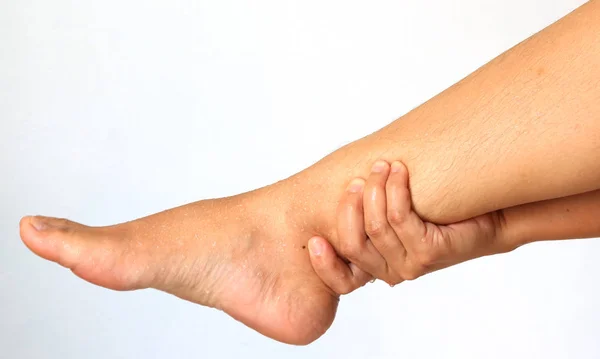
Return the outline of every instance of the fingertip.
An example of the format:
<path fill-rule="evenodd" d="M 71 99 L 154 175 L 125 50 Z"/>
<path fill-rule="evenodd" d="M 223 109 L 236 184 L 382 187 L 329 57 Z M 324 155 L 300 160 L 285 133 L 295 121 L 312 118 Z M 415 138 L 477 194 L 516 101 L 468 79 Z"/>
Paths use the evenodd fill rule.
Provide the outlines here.
<path fill-rule="evenodd" d="M 310 239 L 308 243 L 309 253 L 310 251 L 311 256 L 316 257 L 320 257 L 322 256 L 325 249 L 325 242 L 329 243 L 322 237 L 315 236 Z"/>
<path fill-rule="evenodd" d="M 338 230 L 341 228 L 345 234 L 358 217 L 362 223 L 363 211 L 363 195 L 366 183 L 365 179 L 359 178 L 355 178 L 349 184 L 346 191 L 340 200 L 337 211 L 337 224 Z M 345 238 L 347 237 L 339 232 L 340 238 Z"/>
<path fill-rule="evenodd" d="M 325 238 L 318 236 L 314 236 L 309 240 L 308 244 L 309 254 L 314 266 L 318 266 L 321 270 L 325 271 L 325 270 L 329 271 L 336 266 L 336 260 L 340 260 L 331 244 Z"/>
<path fill-rule="evenodd" d="M 347 192 L 352 193 L 359 193 L 363 191 L 365 184 L 365 180 L 361 178 L 354 178 L 349 184 L 347 187 Z"/>
<path fill-rule="evenodd" d="M 402 162 L 398 161 L 394 161 L 392 164 L 390 176 L 388 178 L 386 185 L 386 189 L 393 191 L 408 191 L 408 171 L 406 167 Z"/>
<path fill-rule="evenodd" d="M 372 192 L 377 189 L 384 187 L 386 178 L 388 178 L 390 170 L 390 165 L 387 161 L 379 160 L 372 166 L 371 173 L 367 180 L 366 188 L 367 187 L 366 191 Z"/>
<path fill-rule="evenodd" d="M 381 173 L 386 171 L 389 167 L 390 166 L 389 163 L 383 160 L 379 160 L 375 162 L 372 167 L 371 170 L 372 173 Z"/>
<path fill-rule="evenodd" d="M 346 294 L 355 289 L 353 273 L 348 266 L 342 259 L 338 257 L 335 251 L 329 242 L 325 239 L 319 236 L 315 236 L 309 240 L 308 246 L 312 265 L 315 272 L 328 287 L 337 295 L 341 295 Z"/>
<path fill-rule="evenodd" d="M 394 161 L 391 165 L 391 172 L 395 174 L 399 174 L 401 175 L 407 173 L 407 169 L 405 165 L 402 162 L 398 161 Z"/>

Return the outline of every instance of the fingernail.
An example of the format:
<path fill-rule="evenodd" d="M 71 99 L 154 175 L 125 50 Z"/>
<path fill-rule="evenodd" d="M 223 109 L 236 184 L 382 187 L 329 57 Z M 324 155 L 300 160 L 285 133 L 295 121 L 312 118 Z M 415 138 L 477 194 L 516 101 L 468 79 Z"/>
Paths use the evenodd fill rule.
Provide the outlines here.
<path fill-rule="evenodd" d="M 29 221 L 32 226 L 38 231 L 43 231 L 47 229 L 48 228 L 48 224 L 41 218 L 43 217 L 36 216 L 32 216 Z"/>
<path fill-rule="evenodd" d="M 402 168 L 402 164 L 400 162 L 396 161 L 392 163 L 391 167 L 391 171 L 395 173 L 400 172 L 401 168 Z"/>
<path fill-rule="evenodd" d="M 319 239 L 315 238 L 314 238 L 309 241 L 309 249 L 312 255 L 313 254 L 315 256 L 319 256 L 322 254 L 323 250 L 323 246 Z"/>
<path fill-rule="evenodd" d="M 348 187 L 348 191 L 354 193 L 361 192 L 364 185 L 364 181 L 361 179 L 355 179 L 351 181 Z"/>
<path fill-rule="evenodd" d="M 382 161 L 377 161 L 372 167 L 371 171 L 375 173 L 379 173 L 383 171 L 386 165 L 386 163 Z"/>

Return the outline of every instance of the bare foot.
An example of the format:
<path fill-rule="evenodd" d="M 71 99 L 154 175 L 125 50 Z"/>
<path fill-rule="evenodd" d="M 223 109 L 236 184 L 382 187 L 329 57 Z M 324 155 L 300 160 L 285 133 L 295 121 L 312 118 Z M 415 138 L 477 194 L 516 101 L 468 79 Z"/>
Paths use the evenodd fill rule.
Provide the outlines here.
<path fill-rule="evenodd" d="M 276 186 L 229 198 L 196 202 L 127 223 L 105 227 L 88 227 L 68 220 L 44 217 L 24 217 L 20 224 L 21 238 L 30 249 L 41 257 L 58 263 L 70 269 L 81 278 L 98 285 L 117 290 L 155 288 L 199 304 L 220 309 L 263 334 L 283 342 L 294 344 L 307 344 L 321 336 L 330 326 L 334 318 L 338 302 L 338 295 L 321 281 L 312 269 L 308 254 L 308 239 L 316 234 L 305 224 L 292 221 L 287 214 L 290 210 L 274 200 L 277 196 Z M 324 247 L 319 264 L 321 268 L 331 268 L 331 273 L 338 273 L 339 288 L 346 292 L 363 285 L 370 277 L 356 268 L 350 268 L 336 256 L 331 247 Z"/>

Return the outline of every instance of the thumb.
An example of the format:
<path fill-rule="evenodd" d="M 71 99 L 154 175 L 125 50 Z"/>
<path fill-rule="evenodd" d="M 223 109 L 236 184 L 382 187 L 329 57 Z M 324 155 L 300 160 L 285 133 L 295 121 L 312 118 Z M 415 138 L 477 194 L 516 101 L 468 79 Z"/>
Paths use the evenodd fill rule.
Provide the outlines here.
<path fill-rule="evenodd" d="M 347 263 L 339 257 L 332 246 L 326 239 L 317 236 L 310 239 L 308 245 L 311 262 L 316 273 L 326 285 L 330 287 L 336 294 L 340 295 L 349 293 L 365 285 L 368 281 L 372 279 L 371 275 L 363 271 L 351 263 Z"/>

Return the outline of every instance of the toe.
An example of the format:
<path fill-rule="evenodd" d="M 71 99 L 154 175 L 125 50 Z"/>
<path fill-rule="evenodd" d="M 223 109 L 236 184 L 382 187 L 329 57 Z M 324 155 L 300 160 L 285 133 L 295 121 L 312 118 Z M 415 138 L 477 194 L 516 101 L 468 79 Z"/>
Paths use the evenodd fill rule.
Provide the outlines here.
<path fill-rule="evenodd" d="M 64 265 L 64 263 L 61 263 L 60 250 L 57 245 L 57 240 L 61 236 L 53 235 L 56 231 L 50 228 L 44 220 L 45 217 L 33 216 L 26 216 L 21 219 L 20 224 L 20 236 L 25 245 L 33 252 L 43 258 Z"/>
<path fill-rule="evenodd" d="M 22 219 L 20 223 L 20 231 L 21 237 L 26 246 L 36 254 L 46 259 L 57 263 L 69 269 L 75 269 L 83 260 L 83 254 L 90 252 L 88 251 L 97 245 L 93 240 L 94 229 L 65 219 L 38 216 L 29 216 Z"/>
<path fill-rule="evenodd" d="M 124 231 L 118 227 L 102 228 L 89 227 L 64 219 L 36 216 L 23 217 L 20 223 L 20 235 L 25 245 L 33 252 L 41 257 L 59 264 L 72 270 L 74 274 L 92 283 L 115 290 L 127 290 L 141 288 L 142 273 L 135 268 L 141 268 L 142 261 L 135 257 L 135 253 L 128 251 L 126 239 L 123 235 Z"/>

